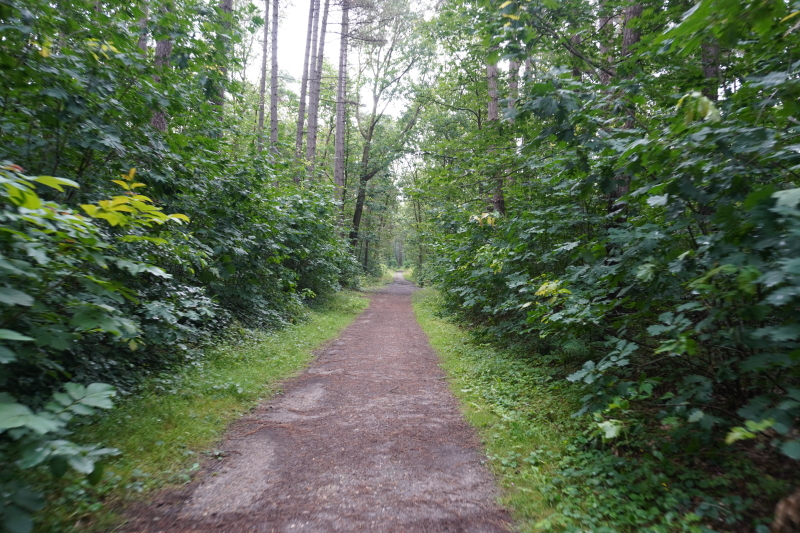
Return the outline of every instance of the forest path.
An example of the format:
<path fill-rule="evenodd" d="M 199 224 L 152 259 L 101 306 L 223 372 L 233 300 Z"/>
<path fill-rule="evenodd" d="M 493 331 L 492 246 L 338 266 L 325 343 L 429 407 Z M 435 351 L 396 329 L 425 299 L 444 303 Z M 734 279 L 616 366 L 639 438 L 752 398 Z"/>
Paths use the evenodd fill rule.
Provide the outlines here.
<path fill-rule="evenodd" d="M 410 296 L 417 288 L 397 273 L 394 282 L 372 296 L 370 307 L 328 347 L 300 377 L 288 383 L 283 394 L 263 404 L 231 427 L 221 448 L 228 454 L 224 460 L 207 464 L 202 474 L 184 489 L 166 492 L 156 501 L 132 510 L 128 531 L 141 532 L 293 532 L 508 532 L 509 517 L 495 502 L 497 494 L 492 475 L 482 465 L 476 434 L 464 421 L 455 398 L 450 394 L 437 358 L 413 315 Z"/>

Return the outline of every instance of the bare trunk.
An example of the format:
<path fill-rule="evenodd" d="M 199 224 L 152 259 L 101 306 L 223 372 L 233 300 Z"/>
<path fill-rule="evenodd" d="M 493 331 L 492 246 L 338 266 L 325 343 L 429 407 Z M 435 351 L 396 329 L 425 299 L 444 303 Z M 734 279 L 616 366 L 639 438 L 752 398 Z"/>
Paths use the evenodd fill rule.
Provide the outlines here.
<path fill-rule="evenodd" d="M 497 64 L 487 65 L 487 75 L 489 99 L 487 120 L 491 121 L 495 121 L 499 119 L 499 111 L 497 83 Z"/>
<path fill-rule="evenodd" d="M 146 2 L 143 6 L 143 17 L 140 23 L 140 34 L 137 45 L 140 50 L 142 51 L 143 55 L 147 56 L 148 46 L 148 41 L 149 35 L 148 35 L 149 11 L 149 6 Z"/>
<path fill-rule="evenodd" d="M 216 105 L 218 110 L 219 119 L 223 120 L 223 109 L 225 97 L 225 82 L 227 78 L 228 71 L 226 66 L 228 49 L 228 38 L 222 38 L 223 48 L 223 53 L 225 57 L 222 68 L 220 69 L 221 79 L 216 89 L 216 93 L 211 102 Z M 226 28 L 230 28 L 230 23 L 227 18 L 232 14 L 233 8 L 233 0 L 221 0 L 219 4 L 219 8 L 225 18 L 222 25 Z"/>
<path fill-rule="evenodd" d="M 270 143 L 272 152 L 277 154 L 278 150 L 278 55 L 277 57 L 279 11 L 278 13 L 279 0 L 273 0 L 272 7 L 272 26 L 271 30 L 272 46 L 271 93 L 270 98 Z M 297 176 L 294 181 L 298 181 Z"/>
<path fill-rule="evenodd" d="M 300 94 L 296 134 L 295 158 L 299 159 L 302 152 L 302 143 L 304 128 L 306 105 L 306 98 L 308 86 L 309 74 L 309 65 L 312 43 L 316 38 L 316 33 L 315 20 L 317 9 L 318 0 L 310 0 L 309 14 L 308 19 L 307 34 Z"/>
<path fill-rule="evenodd" d="M 513 110 L 516 108 L 516 104 L 519 94 L 519 75 L 520 63 L 513 60 L 509 62 L 509 86 L 508 109 L 511 113 L 511 122 L 514 122 Z"/>
<path fill-rule="evenodd" d="M 604 40 L 609 38 L 608 36 L 613 35 L 613 17 L 605 16 L 600 16 L 598 22 L 599 46 L 601 54 L 601 65 L 602 67 L 599 71 L 599 80 L 604 85 L 608 85 L 611 79 L 610 68 L 611 61 L 610 48 Z M 599 9 L 603 12 L 606 2 L 601 0 Z"/>
<path fill-rule="evenodd" d="M 582 73 L 578 59 L 574 57 L 572 58 L 573 64 L 572 73 L 572 77 L 578 80 L 582 79 Z M 582 37 L 578 34 L 574 34 L 570 39 L 573 47 L 577 47 L 582 41 Z"/>
<path fill-rule="evenodd" d="M 306 157 L 310 164 L 310 173 L 314 172 L 315 165 L 318 128 L 319 100 L 320 102 L 322 72 L 324 60 L 324 48 L 327 22 L 330 0 L 325 0 L 323 15 L 319 33 L 319 49 L 317 55 L 317 62 L 311 82 L 310 90 L 307 145 L 307 152 Z"/>
<path fill-rule="evenodd" d="M 719 44 L 714 41 L 706 41 L 701 44 L 702 63 L 703 75 L 706 82 L 703 91 L 704 95 L 713 101 L 718 101 L 718 93 L 720 69 L 719 65 L 720 51 Z"/>
<path fill-rule="evenodd" d="M 347 56 L 349 21 L 349 0 L 343 0 L 342 11 L 341 35 L 336 110 L 336 126 L 334 160 L 334 175 L 335 195 L 337 200 L 344 200 L 344 188 L 345 184 L 344 167 L 344 145 L 346 106 Z"/>
<path fill-rule="evenodd" d="M 371 118 L 371 124 L 364 139 L 364 144 L 362 154 L 361 169 L 356 201 L 351 230 L 349 237 L 351 241 L 351 246 L 355 249 L 358 243 L 360 226 L 365 203 L 367 184 L 372 177 L 369 173 L 369 166 L 371 143 L 374 134 L 375 118 L 375 113 L 374 109 Z"/>
<path fill-rule="evenodd" d="M 632 52 L 632 48 L 641 41 L 641 32 L 637 25 L 640 18 L 643 12 L 643 5 L 639 4 L 634 4 L 625 8 L 624 12 L 625 22 L 623 30 L 622 51 L 622 55 L 626 57 L 630 56 Z"/>
<path fill-rule="evenodd" d="M 497 68 L 496 64 L 487 65 L 487 73 L 489 100 L 488 104 L 487 119 L 490 122 L 495 122 L 499 120 L 499 103 L 497 85 Z M 505 205 L 503 189 L 503 176 L 499 175 L 494 178 L 495 184 L 491 205 L 494 210 L 501 214 L 505 214 Z M 495 147 L 491 147 L 489 151 L 494 151 Z"/>
<path fill-rule="evenodd" d="M 632 49 L 641 39 L 641 32 L 636 26 L 643 11 L 643 6 L 640 4 L 632 4 L 625 8 L 624 12 L 625 18 L 622 37 L 622 53 L 624 57 L 629 57 L 632 53 Z M 627 220 L 626 203 L 619 201 L 628 194 L 630 187 L 631 175 L 624 175 L 619 177 L 615 189 L 611 194 L 609 200 L 609 213 L 613 218 L 613 224 L 621 224 Z M 629 130 L 635 126 L 635 107 L 628 110 L 629 118 L 626 119 L 624 127 Z M 631 73 L 628 77 L 632 77 Z"/>
<path fill-rule="evenodd" d="M 155 56 L 155 65 L 158 72 L 169 68 L 172 49 L 172 42 L 170 38 L 156 41 Z M 168 128 L 167 116 L 164 109 L 160 108 L 153 112 L 151 119 L 151 126 L 162 132 L 166 132 Z M 153 80 L 157 85 L 161 83 L 161 75 L 156 75 Z"/>
<path fill-rule="evenodd" d="M 262 53 L 261 76 L 259 90 L 258 122 L 257 131 L 258 134 L 257 147 L 258 152 L 262 152 L 264 143 L 264 123 L 265 115 L 266 93 L 267 65 L 267 60 L 269 45 L 269 22 L 270 0 L 265 0 L 265 11 L 263 35 Z"/>

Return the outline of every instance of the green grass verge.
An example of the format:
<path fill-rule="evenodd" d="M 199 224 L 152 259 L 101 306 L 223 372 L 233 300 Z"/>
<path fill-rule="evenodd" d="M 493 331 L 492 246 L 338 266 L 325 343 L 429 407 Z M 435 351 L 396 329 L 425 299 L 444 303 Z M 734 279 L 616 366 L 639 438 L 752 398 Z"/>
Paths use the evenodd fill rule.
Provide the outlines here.
<path fill-rule="evenodd" d="M 343 292 L 334 296 L 318 309 L 311 311 L 306 321 L 275 332 L 243 331 L 239 342 L 213 348 L 202 362 L 172 376 L 151 380 L 139 395 L 119 401 L 115 409 L 93 425 L 80 427 L 74 436 L 78 442 L 97 443 L 120 449 L 121 455 L 107 466 L 104 480 L 92 487 L 84 480 L 63 480 L 61 490 L 55 491 L 42 515 L 37 531 L 113 531 L 120 518 L 116 511 L 126 500 L 145 497 L 155 489 L 188 482 L 204 457 L 215 456 L 215 447 L 230 423 L 279 390 L 280 381 L 300 371 L 312 358 L 312 351 L 342 331 L 368 304 L 367 298 L 354 292 Z"/>
<path fill-rule="evenodd" d="M 568 441 L 580 432 L 578 422 L 570 416 L 578 407 L 576 393 L 551 377 L 546 370 L 530 361 L 487 344 L 476 344 L 467 330 L 437 316 L 441 298 L 434 289 L 427 288 L 415 293 L 413 299 L 416 317 L 442 361 L 441 365 L 448 375 L 451 389 L 460 400 L 467 420 L 478 429 L 493 470 L 502 488 L 502 503 L 511 511 L 521 531 L 541 531 L 538 525 L 556 512 L 546 494 L 541 491 L 546 479 L 557 469 L 554 459 L 560 456 Z"/>

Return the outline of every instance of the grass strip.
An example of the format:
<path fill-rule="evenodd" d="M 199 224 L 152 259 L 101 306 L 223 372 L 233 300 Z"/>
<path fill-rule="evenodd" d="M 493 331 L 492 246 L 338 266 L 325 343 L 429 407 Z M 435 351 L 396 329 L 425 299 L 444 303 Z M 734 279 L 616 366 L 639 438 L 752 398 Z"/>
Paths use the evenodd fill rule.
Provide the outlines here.
<path fill-rule="evenodd" d="M 121 519 L 117 509 L 132 498 L 147 497 L 153 490 L 171 485 L 187 483 L 203 458 L 220 454 L 215 448 L 229 424 L 279 390 L 281 381 L 303 369 L 312 358 L 314 350 L 338 334 L 368 305 L 368 299 L 357 293 L 346 291 L 335 295 L 319 309 L 310 311 L 307 321 L 273 332 L 242 331 L 240 342 L 226 344 L 212 349 L 202 361 L 175 374 L 152 380 L 141 393 L 118 402 L 114 410 L 92 425 L 79 428 L 74 436 L 77 441 L 88 443 L 98 442 L 121 450 L 121 455 L 108 465 L 103 481 L 92 487 L 85 480 L 69 479 L 62 481 L 63 486 L 50 501 L 37 530 L 41 532 L 68 531 L 112 531 Z"/>
<path fill-rule="evenodd" d="M 413 294 L 413 304 L 416 317 L 442 362 L 441 367 L 447 372 L 451 389 L 460 400 L 466 418 L 478 431 L 489 459 L 489 464 L 502 489 L 501 503 L 511 511 L 521 532 L 540 531 L 551 515 L 558 515 L 550 497 L 540 490 L 558 468 L 557 461 L 569 441 L 581 431 L 578 423 L 569 415 L 578 409 L 576 393 L 551 376 L 548 371 L 533 361 L 490 345 L 476 343 L 468 331 L 438 316 L 441 298 L 436 289 L 426 288 Z"/>

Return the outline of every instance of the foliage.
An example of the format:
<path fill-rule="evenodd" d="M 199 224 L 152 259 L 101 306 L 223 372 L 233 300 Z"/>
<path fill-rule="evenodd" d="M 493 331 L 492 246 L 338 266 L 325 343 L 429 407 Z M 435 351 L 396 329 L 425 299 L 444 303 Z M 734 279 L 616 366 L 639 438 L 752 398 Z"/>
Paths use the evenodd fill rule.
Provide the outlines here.
<path fill-rule="evenodd" d="M 79 428 L 74 435 L 78 442 L 104 442 L 120 451 L 120 455 L 107 461 L 103 478 L 95 485 L 64 482 L 57 498 L 50 499 L 42 517 L 42 530 L 55 531 L 69 529 L 74 523 L 82 523 L 81 531 L 108 531 L 122 518 L 115 515 L 120 503 L 135 499 L 165 486 L 186 484 L 197 472 L 203 458 L 224 458 L 224 454 L 215 448 L 227 425 L 256 404 L 279 391 L 279 382 L 302 368 L 311 358 L 315 349 L 346 327 L 366 306 L 368 300 L 355 293 L 343 291 L 328 298 L 309 312 L 307 320 L 277 331 L 235 329 L 229 338 L 210 349 L 202 361 L 176 372 L 166 373 L 149 379 L 139 394 L 120 400 L 114 410 L 97 423 Z"/>
<path fill-rule="evenodd" d="M 800 459 L 800 350 L 797 318 L 798 194 L 797 62 L 786 50 L 797 49 L 799 35 L 791 20 L 798 7 L 771 1 L 744 12 L 744 3 L 723 1 L 690 5 L 643 3 L 641 18 L 619 16 L 631 3 L 482 2 L 478 5 L 451 3 L 443 11 L 434 32 L 446 48 L 459 47 L 458 61 L 442 66 L 442 82 L 433 91 L 440 106 L 429 110 L 419 143 L 424 154 L 412 199 L 426 206 L 416 239 L 434 252 L 417 275 L 430 276 L 443 291 L 447 309 L 503 342 L 518 344 L 584 390 L 581 410 L 609 443 L 620 442 L 615 459 L 602 450 L 589 452 L 570 468 L 584 473 L 617 462 L 630 472 L 665 469 L 639 457 L 637 445 L 653 438 L 662 457 L 693 456 L 703 469 L 719 468 L 716 456 L 768 472 L 773 463 Z M 782 494 L 748 487 L 739 503 L 711 498 L 726 510 L 724 518 L 698 512 L 698 527 L 755 527 Z M 498 80 L 505 119 L 488 125 L 484 114 L 488 100 L 485 61 L 533 58 L 515 96 L 508 78 Z M 494 211 L 492 199 L 500 174 L 506 214 Z M 642 37 L 632 48 L 624 48 L 620 35 L 634 28 Z M 622 513 L 629 519 L 651 504 L 643 499 Z M 453 91 L 450 82 L 463 78 L 473 90 Z M 483 43 L 457 38 L 472 30 L 483 36 Z M 600 19 L 617 29 L 595 31 Z M 673 503 L 706 496 L 682 494 Z M 716 77 L 708 77 L 709 65 L 718 67 Z"/>
<path fill-rule="evenodd" d="M 4 407 L 0 414 L 0 484 L 24 475 L 36 478 L 41 466 L 68 463 L 95 481 L 99 471 L 91 466 L 93 449 L 81 447 L 65 437 L 70 415 L 88 415 L 90 404 L 75 395 L 76 407 L 58 401 L 86 386 L 129 395 L 153 376 L 181 372 L 184 365 L 202 366 L 206 347 L 233 325 L 269 328 L 289 325 L 307 315 L 310 302 L 327 300 L 343 287 L 357 285 L 361 269 L 338 234 L 339 209 L 322 183 L 295 186 L 290 156 L 257 151 L 252 122 L 254 86 L 237 76 L 249 59 L 246 39 L 261 30 L 257 7 L 245 1 L 229 14 L 215 2 L 191 0 L 122 3 L 77 1 L 59 5 L 42 1 L 0 0 L 0 64 L 4 82 L 0 97 L 0 160 L 8 160 L 0 170 L 0 382 Z M 28 513 L 40 507 L 39 500 L 20 484 L 3 486 L 1 503 L 14 532 L 30 528 Z M 101 490 L 70 476 L 61 496 Z M 48 455 L 36 463 L 23 460 L 35 448 Z M 284 86 L 284 108 L 297 102 Z M 57 415 L 57 425 L 41 426 L 41 420 Z M 23 413 L 35 427 L 16 425 Z"/>
<path fill-rule="evenodd" d="M 524 531 L 641 531 L 656 532 L 679 531 L 697 532 L 710 530 L 703 524 L 712 524 L 716 530 L 727 530 L 746 517 L 751 519 L 764 511 L 747 493 L 776 498 L 789 488 L 783 480 L 765 476 L 750 463 L 732 455 L 715 453 L 705 467 L 699 469 L 692 454 L 683 453 L 680 443 L 658 445 L 667 434 L 653 435 L 643 426 L 629 425 L 614 439 L 593 421 L 569 416 L 580 403 L 580 388 L 559 378 L 558 372 L 541 364 L 540 357 L 532 357 L 516 349 L 500 349 L 488 343 L 479 330 L 467 331 L 438 316 L 445 301 L 438 291 L 427 289 L 414 294 L 415 313 L 450 376 L 452 389 L 460 398 L 471 423 L 479 428 L 491 464 L 504 488 L 503 502 L 509 506 Z M 762 523 L 756 531 L 767 531 Z"/>

